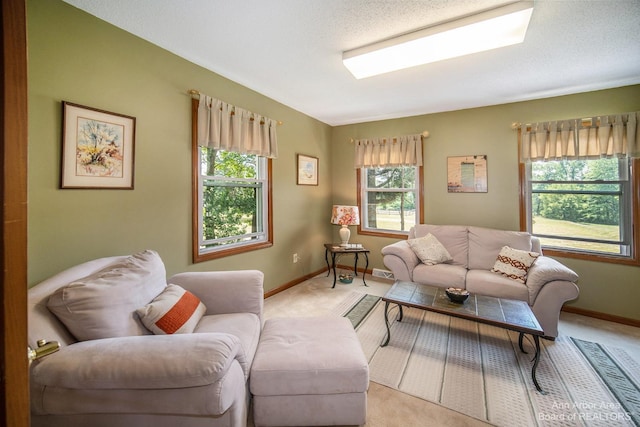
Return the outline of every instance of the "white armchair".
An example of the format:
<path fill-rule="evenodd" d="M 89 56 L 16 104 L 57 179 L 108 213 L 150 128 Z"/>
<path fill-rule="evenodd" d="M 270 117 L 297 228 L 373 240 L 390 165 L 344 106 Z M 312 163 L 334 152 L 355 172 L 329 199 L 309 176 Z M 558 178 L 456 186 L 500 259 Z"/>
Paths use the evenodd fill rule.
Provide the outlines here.
<path fill-rule="evenodd" d="M 172 277 L 168 282 L 182 287 L 200 300 L 206 309 L 190 334 L 155 335 L 137 323 L 141 320 L 135 310 L 120 319 L 126 311 L 127 300 L 136 301 L 139 276 L 134 286 L 121 287 L 117 280 L 128 281 L 122 273 L 122 264 L 136 256 L 103 258 L 73 267 L 29 289 L 29 346 L 36 348 L 38 340 L 59 341 L 61 350 L 35 360 L 31 366 L 31 402 L 32 426 L 113 426 L 117 425 L 154 426 L 246 426 L 249 395 L 247 386 L 250 366 L 255 354 L 262 326 L 263 298 L 263 273 L 256 271 L 196 272 L 182 273 Z M 79 341 L 70 330 L 77 331 L 88 325 L 87 316 L 93 315 L 85 309 L 101 299 L 103 306 L 98 308 L 98 322 L 108 322 L 111 312 L 114 325 L 121 321 L 141 330 L 140 334 L 128 336 L 107 336 Z M 63 315 L 52 314 L 58 297 L 69 298 L 78 297 L 77 290 L 88 283 L 96 284 L 96 277 L 101 286 L 119 288 L 118 293 L 126 292 L 125 300 L 111 299 L 109 292 L 88 292 L 91 301 L 67 306 L 79 316 L 71 320 Z M 146 250 L 141 268 L 159 268 L 157 253 Z M 160 277 L 165 273 L 163 267 L 149 276 L 144 270 L 142 277 Z M 167 287 L 165 279 L 163 284 L 145 282 L 144 287 L 159 286 L 160 291 Z M 105 333 L 94 329 L 82 331 L 88 335 Z M 109 309 L 109 303 L 117 300 L 117 306 Z M 83 320 L 81 325 L 71 323 Z"/>

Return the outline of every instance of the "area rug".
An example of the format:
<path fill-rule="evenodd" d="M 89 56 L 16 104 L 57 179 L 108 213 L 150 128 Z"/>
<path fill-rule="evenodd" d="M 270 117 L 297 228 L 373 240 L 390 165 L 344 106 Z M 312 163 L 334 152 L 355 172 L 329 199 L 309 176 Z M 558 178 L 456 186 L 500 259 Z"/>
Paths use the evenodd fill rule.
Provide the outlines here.
<path fill-rule="evenodd" d="M 537 392 L 531 378 L 533 343 L 525 341 L 526 355 L 519 350 L 517 333 L 499 328 L 413 308 L 405 308 L 402 322 L 393 321 L 391 328 L 391 339 L 388 346 L 380 347 L 386 332 L 384 320 L 384 302 L 378 301 L 373 309 L 356 307 L 361 304 L 370 305 L 373 298 L 362 298 L 342 313 L 367 312 L 365 319 L 358 322 L 356 330 L 369 363 L 371 381 L 432 402 L 497 426 L 640 426 L 640 363 L 623 350 L 569 337 L 560 337 L 554 341 L 542 340 L 542 356 L 537 369 L 537 379 L 546 394 Z M 391 310 L 392 319 L 398 315 L 397 307 Z"/>

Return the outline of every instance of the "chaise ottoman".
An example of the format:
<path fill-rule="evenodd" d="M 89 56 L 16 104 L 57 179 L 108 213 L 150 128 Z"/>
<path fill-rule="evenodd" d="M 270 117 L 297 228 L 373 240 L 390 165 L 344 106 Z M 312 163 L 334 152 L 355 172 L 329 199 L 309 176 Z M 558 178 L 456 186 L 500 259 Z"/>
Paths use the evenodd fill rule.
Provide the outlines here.
<path fill-rule="evenodd" d="M 366 423 L 367 393 L 369 381 L 368 364 L 352 324 L 348 319 L 336 316 L 325 317 L 277 318 L 266 320 L 250 373 L 250 390 L 253 396 L 253 412 L 255 426 L 314 426 L 337 425 L 360 425 Z"/>

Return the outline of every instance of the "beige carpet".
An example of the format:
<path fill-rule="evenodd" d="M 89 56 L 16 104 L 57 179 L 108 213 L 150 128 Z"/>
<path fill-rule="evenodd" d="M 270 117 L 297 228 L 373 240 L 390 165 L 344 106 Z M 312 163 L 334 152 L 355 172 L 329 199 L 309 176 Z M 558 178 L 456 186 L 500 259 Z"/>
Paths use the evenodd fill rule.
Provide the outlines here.
<path fill-rule="evenodd" d="M 525 346 L 530 355 L 523 354 L 518 347 L 518 334 L 499 328 L 439 314 L 405 307 L 403 321 L 392 323 L 390 344 L 386 347 L 379 347 L 386 333 L 384 321 L 384 303 L 380 302 L 358 328 L 357 332 L 370 365 L 371 381 L 426 400 L 498 426 L 558 426 L 573 425 L 596 426 L 634 426 L 640 419 L 636 413 L 639 406 L 640 363 L 623 350 L 613 348 L 600 351 L 601 346 L 591 346 L 590 358 L 577 347 L 570 337 L 561 337 L 554 342 L 544 340 L 541 360 L 536 377 L 547 394 L 537 393 L 531 379 L 531 355 L 534 349 L 529 342 Z M 611 372 L 599 372 L 590 365 L 597 358 L 603 359 L 600 365 Z M 606 380 L 615 381 L 617 388 L 611 389 L 606 385 Z"/>
<path fill-rule="evenodd" d="M 364 293 L 383 296 L 391 286 L 390 282 L 376 280 L 367 276 L 368 287 L 363 286 L 360 277 L 356 277 L 352 284 L 346 285 L 338 282 L 335 289 L 331 288 L 332 278 L 323 274 L 270 297 L 265 300 L 265 318 L 280 317 L 309 316 L 332 314 L 341 315 L 349 308 L 348 301 L 356 302 Z M 428 401 L 371 381 L 368 396 L 368 411 L 366 427 L 403 427 L 436 426 L 460 427 L 473 426 L 488 426 L 492 425 Z M 636 360 L 640 360 L 640 328 L 633 327 L 586 317 L 570 313 L 561 313 L 560 330 L 561 335 L 569 335 L 618 347 L 624 347 L 635 356 Z M 580 425 L 575 423 L 569 423 L 565 425 Z M 250 419 L 249 426 L 254 426 Z M 545 379 L 540 378 L 543 385 Z"/>

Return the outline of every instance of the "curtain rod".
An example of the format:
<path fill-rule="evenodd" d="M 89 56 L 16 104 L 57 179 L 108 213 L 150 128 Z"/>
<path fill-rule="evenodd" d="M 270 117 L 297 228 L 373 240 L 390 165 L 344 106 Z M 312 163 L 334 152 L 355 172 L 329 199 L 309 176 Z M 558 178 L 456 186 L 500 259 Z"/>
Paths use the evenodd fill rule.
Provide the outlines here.
<path fill-rule="evenodd" d="M 581 126 L 600 126 L 601 122 L 600 118 L 602 117 L 619 116 L 636 114 L 632 112 L 628 112 L 626 113 L 610 114 L 602 115 L 602 114 L 589 117 L 566 119 L 554 120 L 550 120 L 539 122 L 539 123 L 562 122 L 569 122 L 580 121 Z M 530 130 L 532 123 L 513 122 L 511 125 L 511 129 L 516 130 L 520 128 L 523 125 L 527 126 L 527 130 Z"/>
<path fill-rule="evenodd" d="M 198 90 L 193 89 L 189 89 L 191 90 L 188 90 L 188 94 L 192 96 L 193 97 L 197 97 L 199 98 L 201 94 Z M 281 121 L 276 121 L 276 122 L 278 126 L 283 125 L 283 122 Z M 235 111 L 234 113 L 232 110 L 231 115 L 235 115 Z M 250 119 L 253 120 L 253 119 L 254 118 Z"/>
<path fill-rule="evenodd" d="M 426 130 L 421 133 L 421 137 L 424 138 L 428 138 L 430 135 L 429 131 Z M 350 143 L 354 143 L 355 141 L 355 139 L 354 138 L 350 138 Z M 389 139 L 395 140 L 393 141 L 396 142 L 398 137 L 393 137 Z M 386 138 L 381 138 L 384 139 L 388 139 Z"/>

